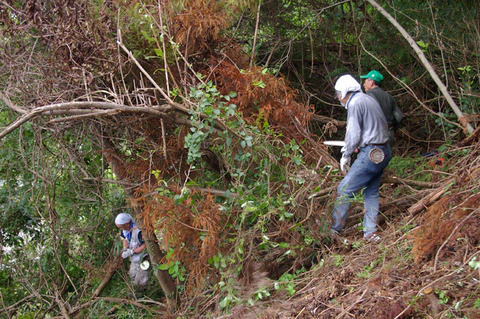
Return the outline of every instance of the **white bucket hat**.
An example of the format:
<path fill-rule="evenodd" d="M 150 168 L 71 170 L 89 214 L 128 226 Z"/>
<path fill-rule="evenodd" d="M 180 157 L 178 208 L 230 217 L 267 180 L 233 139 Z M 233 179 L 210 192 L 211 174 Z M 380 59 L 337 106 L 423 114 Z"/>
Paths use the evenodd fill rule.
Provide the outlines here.
<path fill-rule="evenodd" d="M 133 221 L 133 217 L 130 214 L 126 213 L 121 213 L 119 214 L 118 214 L 115 220 L 115 224 L 121 225 Z"/>
<path fill-rule="evenodd" d="M 361 86 L 358 82 L 352 75 L 349 74 L 341 76 L 336 82 L 335 87 L 336 92 L 339 92 L 340 98 L 344 99 L 348 92 L 352 92 L 361 91 Z"/>

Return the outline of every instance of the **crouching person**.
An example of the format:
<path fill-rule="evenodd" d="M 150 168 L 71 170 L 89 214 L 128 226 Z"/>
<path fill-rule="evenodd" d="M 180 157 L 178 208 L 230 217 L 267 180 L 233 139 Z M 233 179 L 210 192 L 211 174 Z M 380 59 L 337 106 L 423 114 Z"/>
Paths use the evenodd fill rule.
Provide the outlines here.
<path fill-rule="evenodd" d="M 116 226 L 121 229 L 121 236 L 123 239 L 123 249 L 122 256 L 124 259 L 130 257 L 131 263 L 129 273 L 131 279 L 134 285 L 136 298 L 141 298 L 147 286 L 151 269 L 150 260 L 146 248 L 146 244 L 142 239 L 142 232 L 130 214 L 122 213 L 117 215 L 115 222 Z M 129 297 L 133 297 L 133 295 L 129 295 Z"/>

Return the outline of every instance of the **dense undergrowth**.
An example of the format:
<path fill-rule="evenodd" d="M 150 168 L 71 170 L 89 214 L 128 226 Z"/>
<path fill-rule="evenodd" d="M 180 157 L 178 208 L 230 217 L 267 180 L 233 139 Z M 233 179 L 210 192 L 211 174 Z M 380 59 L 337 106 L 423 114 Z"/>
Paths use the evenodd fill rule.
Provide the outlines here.
<path fill-rule="evenodd" d="M 173 314 L 164 313 L 158 317 L 187 318 L 400 318 L 477 318 L 480 313 L 479 284 L 480 254 L 480 225 L 478 176 L 480 172 L 478 160 L 479 147 L 474 145 L 448 149 L 439 155 L 445 157 L 459 153 L 464 154 L 443 162 L 441 167 L 433 166 L 431 171 L 420 175 L 416 170 L 419 160 L 412 160 L 410 169 L 406 168 L 408 159 L 397 159 L 405 168 L 403 178 L 433 179 L 430 174 L 437 174 L 437 183 L 449 182 L 431 192 L 441 190 L 441 195 L 418 213 L 413 214 L 408 211 L 417 200 L 395 204 L 396 200 L 413 196 L 420 191 L 400 183 L 394 187 L 382 186 L 381 205 L 384 215 L 380 224 L 382 240 L 376 243 L 368 243 L 362 240 L 359 206 L 355 207 L 340 241 L 331 239 L 318 223 L 321 218 L 326 218 L 330 210 L 327 199 L 324 205 L 318 205 L 307 219 L 291 217 L 297 223 L 282 222 L 266 209 L 263 217 L 258 211 L 253 227 L 235 239 L 232 231 L 227 231 L 233 241 L 209 260 L 211 267 L 203 289 L 181 294 L 183 307 Z M 185 275 L 185 266 L 170 268 L 180 287 L 187 287 L 193 280 Z M 127 319 L 126 309 L 137 316 L 157 316 L 154 312 L 143 311 L 134 306 L 125 306 L 115 315 Z M 119 297 L 126 292 L 118 280 L 118 286 L 108 292 Z M 153 287 L 149 291 L 154 300 L 159 291 Z M 396 169 L 388 167 L 386 175 L 391 177 Z M 110 309 L 108 303 L 102 302 L 104 311 Z M 423 165 L 431 165 L 428 160 L 422 159 Z M 302 233 L 294 228 L 303 228 L 307 230 Z"/>
<path fill-rule="evenodd" d="M 175 261 L 175 257 L 167 253 L 166 267 L 175 279 L 182 299 L 182 307 L 173 313 L 157 302 L 163 298 L 162 290 L 152 282 L 142 302 L 122 305 L 117 303 L 130 292 L 126 263 L 120 268 L 103 294 L 78 316 L 91 317 L 144 318 L 351 318 L 476 318 L 479 314 L 480 225 L 478 180 L 480 169 L 478 144 L 447 149 L 438 156 L 448 158 L 441 166 L 431 164 L 432 159 L 410 160 L 406 158 L 393 160 L 402 163 L 403 175 L 397 177 L 406 183 L 414 177 L 432 182 L 432 193 L 441 191 L 434 201 L 424 203 L 424 209 L 414 214 L 409 209 L 421 199 L 429 196 L 415 197 L 421 190 L 402 183 L 383 185 L 381 191 L 381 208 L 383 215 L 380 225 L 382 240 L 376 243 L 363 242 L 360 224 L 362 205 L 354 205 L 341 240 L 332 240 L 319 221 L 328 219 L 334 194 L 328 194 L 319 199 L 308 216 L 297 216 L 288 203 L 282 202 L 284 209 L 254 209 L 253 197 L 241 204 L 236 216 L 233 211 L 221 210 L 228 220 L 222 223 L 217 249 L 208 260 L 208 271 L 195 273 L 189 266 L 200 258 L 197 254 L 189 264 Z M 90 269 L 91 279 L 88 284 L 94 286 L 100 282 L 103 272 L 99 269 Z M 189 205 L 202 200 L 193 193 L 182 197 Z M 421 174 L 416 170 L 421 161 L 422 165 L 430 166 L 431 170 Z M 184 249 L 190 253 L 196 249 L 191 242 L 186 241 Z M 385 176 L 393 177 L 397 168 L 388 167 Z M 223 197 L 218 199 L 224 207 L 228 201 Z M 32 313 L 25 306 L 20 313 Z M 410 201 L 395 202 L 410 197 Z M 168 231 L 163 240 L 169 241 Z M 182 230 L 187 234 L 188 227 Z"/>

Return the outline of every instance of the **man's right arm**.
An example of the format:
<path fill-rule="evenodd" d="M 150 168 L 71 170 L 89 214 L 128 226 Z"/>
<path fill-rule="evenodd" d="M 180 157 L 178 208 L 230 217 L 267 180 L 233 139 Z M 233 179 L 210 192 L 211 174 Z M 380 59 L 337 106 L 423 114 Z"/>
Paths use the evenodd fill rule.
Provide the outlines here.
<path fill-rule="evenodd" d="M 396 131 L 397 129 L 401 127 L 403 119 L 403 114 L 397 105 L 395 101 L 396 100 L 392 100 L 394 101 L 393 116 L 394 117 L 393 130 Z"/>

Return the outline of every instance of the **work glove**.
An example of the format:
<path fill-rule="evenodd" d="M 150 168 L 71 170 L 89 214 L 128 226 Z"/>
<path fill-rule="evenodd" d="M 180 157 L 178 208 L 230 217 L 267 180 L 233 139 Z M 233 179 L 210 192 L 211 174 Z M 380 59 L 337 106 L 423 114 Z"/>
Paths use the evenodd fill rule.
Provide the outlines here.
<path fill-rule="evenodd" d="M 352 157 L 342 157 L 340 161 L 340 167 L 342 172 L 347 172 L 347 166 L 350 166 L 351 158 Z"/>
<path fill-rule="evenodd" d="M 122 258 L 124 258 L 124 259 L 129 257 L 133 255 L 134 255 L 134 250 L 132 249 L 125 249 L 122 253 Z"/>

